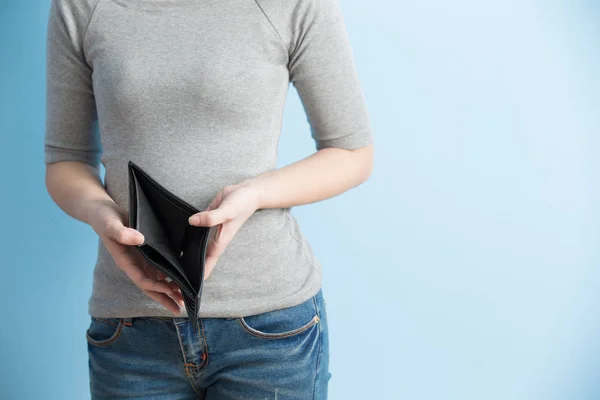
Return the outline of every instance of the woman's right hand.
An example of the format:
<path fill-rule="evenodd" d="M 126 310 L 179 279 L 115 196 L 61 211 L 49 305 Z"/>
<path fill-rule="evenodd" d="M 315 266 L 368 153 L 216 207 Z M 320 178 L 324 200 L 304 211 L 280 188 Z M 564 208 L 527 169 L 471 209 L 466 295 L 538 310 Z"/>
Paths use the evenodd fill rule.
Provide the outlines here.
<path fill-rule="evenodd" d="M 90 215 L 87 220 L 99 237 L 119 268 L 128 276 L 130 280 L 148 296 L 164 306 L 175 314 L 180 314 L 180 306 L 184 305 L 180 289 L 175 282 L 166 280 L 166 275 L 148 264 L 140 252 L 130 246 L 142 244 L 145 238 L 139 231 L 124 225 L 127 218 L 127 212 L 111 201 L 98 201 L 90 207 Z"/>

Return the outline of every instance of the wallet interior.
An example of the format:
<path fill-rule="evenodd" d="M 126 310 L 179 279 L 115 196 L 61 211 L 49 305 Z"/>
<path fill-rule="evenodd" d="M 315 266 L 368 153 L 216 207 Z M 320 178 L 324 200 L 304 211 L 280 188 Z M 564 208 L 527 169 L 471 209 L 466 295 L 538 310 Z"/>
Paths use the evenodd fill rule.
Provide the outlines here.
<path fill-rule="evenodd" d="M 160 184 L 137 165 L 129 160 L 130 197 L 129 226 L 141 232 L 145 238 L 145 242 L 137 247 L 150 264 L 164 273 L 177 283 L 181 288 L 188 312 L 196 315 L 203 282 L 204 264 L 206 249 L 211 228 L 193 226 L 188 223 L 188 218 L 199 211 Z"/>

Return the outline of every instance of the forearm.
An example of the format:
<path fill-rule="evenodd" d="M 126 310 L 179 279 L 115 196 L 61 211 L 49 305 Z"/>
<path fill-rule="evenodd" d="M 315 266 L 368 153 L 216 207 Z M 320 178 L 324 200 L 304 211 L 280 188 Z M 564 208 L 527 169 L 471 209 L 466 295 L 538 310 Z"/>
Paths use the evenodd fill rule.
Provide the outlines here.
<path fill-rule="evenodd" d="M 102 183 L 98 170 L 87 164 L 81 162 L 69 161 L 47 164 L 45 181 L 47 190 L 54 202 L 67 214 L 76 219 L 85 223 L 90 224 L 90 217 L 94 208 L 103 203 L 115 203 L 106 191 Z"/>
<path fill-rule="evenodd" d="M 257 195 L 258 208 L 284 208 L 312 203 L 336 196 L 366 181 L 371 174 L 373 166 L 373 145 L 354 150 L 348 150 L 336 148 L 326 148 L 319 151 L 306 158 L 276 170 L 270 171 L 243 182 L 244 186 L 251 188 Z"/>

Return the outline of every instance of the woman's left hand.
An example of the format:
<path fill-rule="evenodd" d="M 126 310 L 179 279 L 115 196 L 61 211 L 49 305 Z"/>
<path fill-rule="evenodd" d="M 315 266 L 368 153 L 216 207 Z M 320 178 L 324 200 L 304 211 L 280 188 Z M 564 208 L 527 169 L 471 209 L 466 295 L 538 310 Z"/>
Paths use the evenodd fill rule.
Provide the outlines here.
<path fill-rule="evenodd" d="M 208 244 L 205 267 L 204 277 L 205 281 L 211 273 L 219 257 L 242 225 L 259 207 L 258 193 L 250 186 L 242 183 L 224 187 L 204 211 L 192 215 L 189 219 L 190 225 L 209 227 L 218 226 L 216 234 L 212 235 Z"/>

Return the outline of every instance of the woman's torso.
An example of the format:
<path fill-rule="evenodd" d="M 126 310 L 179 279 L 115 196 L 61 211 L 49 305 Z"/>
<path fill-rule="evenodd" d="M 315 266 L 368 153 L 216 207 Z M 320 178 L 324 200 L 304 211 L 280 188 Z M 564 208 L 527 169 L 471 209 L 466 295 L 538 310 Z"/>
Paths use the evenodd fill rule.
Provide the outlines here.
<path fill-rule="evenodd" d="M 128 198 L 127 161 L 133 160 L 168 189 L 199 209 L 206 207 L 221 188 L 275 168 L 283 110 L 289 84 L 286 47 L 267 16 L 255 1 L 235 0 L 82 0 L 89 5 L 89 20 L 81 41 L 86 61 L 93 69 L 93 86 L 103 153 L 101 160 L 106 169 L 105 187 L 116 203 L 127 210 Z M 298 304 L 314 295 L 320 287 L 320 267 L 289 209 L 258 210 L 241 228 L 220 258 L 215 269 L 204 285 L 201 315 L 222 317 L 247 315 Z M 99 241 L 89 313 L 99 317 L 169 316 L 169 312 L 144 294 L 115 266 L 111 256 Z"/>

